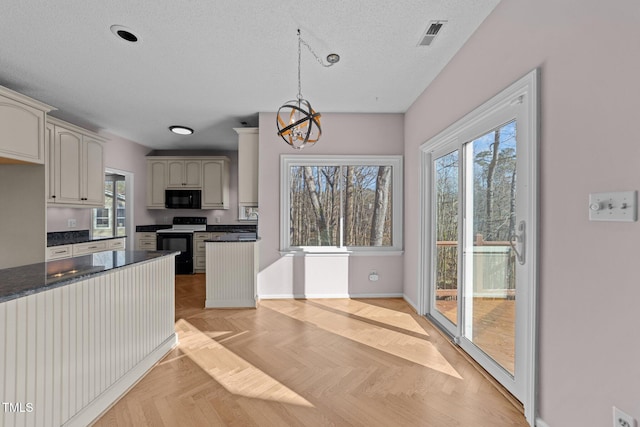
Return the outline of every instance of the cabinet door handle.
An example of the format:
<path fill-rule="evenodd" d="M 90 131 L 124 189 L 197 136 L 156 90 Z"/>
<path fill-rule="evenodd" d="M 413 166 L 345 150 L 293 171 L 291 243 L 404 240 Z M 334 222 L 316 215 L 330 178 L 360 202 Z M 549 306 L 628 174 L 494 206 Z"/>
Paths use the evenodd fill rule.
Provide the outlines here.
<path fill-rule="evenodd" d="M 55 251 L 54 254 L 63 254 L 67 252 L 66 250 L 57 250 L 59 251 Z"/>

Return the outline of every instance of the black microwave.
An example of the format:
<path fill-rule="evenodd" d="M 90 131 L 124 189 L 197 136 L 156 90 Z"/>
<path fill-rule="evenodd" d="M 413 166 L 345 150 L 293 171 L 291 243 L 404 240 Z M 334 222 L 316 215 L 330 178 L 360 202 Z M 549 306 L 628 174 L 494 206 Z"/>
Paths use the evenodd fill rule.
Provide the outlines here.
<path fill-rule="evenodd" d="M 201 209 L 201 190 L 179 189 L 181 190 L 165 190 L 165 207 L 172 209 Z"/>

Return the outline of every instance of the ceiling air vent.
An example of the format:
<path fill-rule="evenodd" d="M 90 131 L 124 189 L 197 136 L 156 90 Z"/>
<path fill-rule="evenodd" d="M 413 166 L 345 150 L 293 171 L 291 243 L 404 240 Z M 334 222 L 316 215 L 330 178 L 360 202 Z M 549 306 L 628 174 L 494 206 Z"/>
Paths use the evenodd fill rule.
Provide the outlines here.
<path fill-rule="evenodd" d="M 430 24 L 425 33 L 421 38 L 417 46 L 429 46 L 433 41 L 437 35 L 438 35 L 446 21 L 431 21 Z"/>

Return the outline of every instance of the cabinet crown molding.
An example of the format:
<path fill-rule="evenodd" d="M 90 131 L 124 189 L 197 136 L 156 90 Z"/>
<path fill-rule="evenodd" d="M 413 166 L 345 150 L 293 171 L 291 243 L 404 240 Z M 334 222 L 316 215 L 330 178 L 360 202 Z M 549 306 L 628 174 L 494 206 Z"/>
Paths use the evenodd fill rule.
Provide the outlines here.
<path fill-rule="evenodd" d="M 4 96 L 11 99 L 41 110 L 47 113 L 54 110 L 57 110 L 57 108 L 44 103 L 12 90 L 3 86 L 0 86 L 0 95 Z"/>
<path fill-rule="evenodd" d="M 98 140 L 101 142 L 105 142 L 109 141 L 107 138 L 97 133 L 65 121 L 52 117 L 47 117 L 47 123 L 63 127 L 69 130 L 71 130 L 82 134 Z"/>
<path fill-rule="evenodd" d="M 245 128 L 233 128 L 234 131 L 239 134 L 258 134 L 259 128 L 257 127 L 247 127 Z"/>

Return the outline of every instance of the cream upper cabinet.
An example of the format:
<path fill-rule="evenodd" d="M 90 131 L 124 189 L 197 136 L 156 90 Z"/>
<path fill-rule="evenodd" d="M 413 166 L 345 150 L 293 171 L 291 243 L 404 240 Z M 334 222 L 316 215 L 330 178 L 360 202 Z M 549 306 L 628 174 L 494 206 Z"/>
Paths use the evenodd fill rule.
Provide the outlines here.
<path fill-rule="evenodd" d="M 61 203 L 72 204 L 82 202 L 80 177 L 81 177 L 81 164 L 82 134 L 57 126 L 56 125 L 54 133 L 54 146 L 53 144 L 55 172 L 54 183 L 55 193 L 48 199 L 53 199 L 53 203 Z"/>
<path fill-rule="evenodd" d="M 44 146 L 46 113 L 54 108 L 0 86 L 0 162 L 4 163 L 23 162 L 44 164 L 46 155 Z"/>
<path fill-rule="evenodd" d="M 167 186 L 167 181 L 168 173 L 166 160 L 153 160 L 147 159 L 147 208 L 156 209 L 160 209 L 165 207 L 165 190 Z"/>
<path fill-rule="evenodd" d="M 229 158 L 224 156 L 206 156 L 191 158 L 187 157 L 149 156 L 147 160 L 147 209 L 160 209 L 165 207 L 165 190 L 180 188 L 200 189 L 202 193 L 201 205 L 202 209 L 229 209 Z"/>
<path fill-rule="evenodd" d="M 90 132 L 67 123 L 54 119 L 49 119 L 47 130 L 48 143 L 47 152 L 47 175 L 48 179 L 47 188 L 48 194 L 47 199 L 50 205 L 75 205 L 79 207 L 99 207 L 104 206 L 104 139 Z"/>
<path fill-rule="evenodd" d="M 192 159 L 194 160 L 171 160 L 167 162 L 168 171 L 167 188 L 198 188 L 202 186 L 202 175 L 201 170 L 202 162 L 199 160 Z"/>
<path fill-rule="evenodd" d="M 229 161 L 227 157 L 218 159 L 202 160 L 203 177 L 202 198 L 202 209 L 229 209 Z"/>
<path fill-rule="evenodd" d="M 55 132 L 55 125 L 46 122 L 45 133 L 45 160 L 46 182 L 46 195 L 48 203 L 54 203 L 55 201 L 56 189 L 57 181 L 55 177 L 57 169 L 60 165 L 56 165 L 55 159 L 56 151 L 54 150 Z"/>
<path fill-rule="evenodd" d="M 83 140 L 83 157 L 80 165 L 86 169 L 81 172 L 81 177 L 87 177 L 81 180 L 82 185 L 81 190 L 85 197 L 84 204 L 90 204 L 101 207 L 105 205 L 105 187 L 104 164 L 104 148 L 101 141 L 84 135 Z M 101 173 L 95 173 L 92 171 L 98 171 Z"/>
<path fill-rule="evenodd" d="M 258 128 L 233 128 L 239 134 L 238 147 L 238 202 L 240 206 L 258 206 Z"/>

